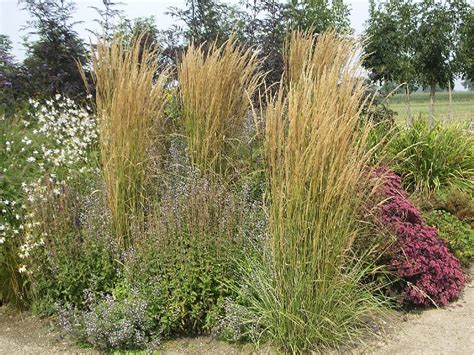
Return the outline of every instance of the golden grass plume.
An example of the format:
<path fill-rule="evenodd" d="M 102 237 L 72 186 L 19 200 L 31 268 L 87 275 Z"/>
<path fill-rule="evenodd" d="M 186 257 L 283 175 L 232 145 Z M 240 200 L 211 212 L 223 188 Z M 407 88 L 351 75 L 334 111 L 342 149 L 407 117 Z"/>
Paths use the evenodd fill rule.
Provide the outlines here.
<path fill-rule="evenodd" d="M 202 170 L 209 172 L 226 173 L 232 153 L 232 147 L 239 139 L 243 129 L 245 117 L 248 113 L 252 97 L 260 84 L 262 76 L 257 70 L 260 63 L 255 52 L 251 49 L 245 50 L 236 43 L 235 37 L 232 37 L 219 47 L 215 42 L 206 50 L 201 46 L 191 45 L 184 55 L 181 63 L 178 68 L 178 77 L 180 88 L 180 96 L 183 108 L 185 129 L 188 140 L 188 145 L 192 162 Z"/>
<path fill-rule="evenodd" d="M 167 69 L 160 72 L 157 57 L 157 49 L 149 45 L 143 45 L 143 34 L 134 39 L 130 44 L 118 37 L 109 42 L 99 38 L 96 49 L 91 52 L 92 74 L 96 95 L 96 106 L 99 123 L 101 164 L 107 191 L 108 204 L 112 214 L 115 231 L 122 244 L 126 247 L 130 245 L 130 232 L 132 225 L 139 226 L 143 221 L 143 210 L 146 197 L 145 186 L 145 165 L 147 161 L 147 153 L 155 138 L 161 132 L 163 111 L 167 100 L 166 85 L 169 76 Z"/>

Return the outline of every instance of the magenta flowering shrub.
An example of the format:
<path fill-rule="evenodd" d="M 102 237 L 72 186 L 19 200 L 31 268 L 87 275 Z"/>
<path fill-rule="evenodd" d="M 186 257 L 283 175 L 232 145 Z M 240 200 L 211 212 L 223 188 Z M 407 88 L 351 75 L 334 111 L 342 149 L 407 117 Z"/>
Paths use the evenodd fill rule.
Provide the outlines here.
<path fill-rule="evenodd" d="M 381 167 L 375 171 L 375 175 L 383 177 L 383 183 L 379 193 L 384 200 L 378 210 L 380 221 L 396 235 L 397 239 L 390 253 L 391 259 L 390 266 L 402 280 L 402 291 L 404 300 L 409 301 L 415 304 L 427 306 L 432 304 L 445 305 L 457 297 L 464 287 L 465 279 L 458 259 L 449 252 L 443 240 L 439 238 L 436 229 L 427 225 L 421 216 L 421 212 L 407 199 L 407 193 L 402 187 L 400 177 L 386 168 Z"/>

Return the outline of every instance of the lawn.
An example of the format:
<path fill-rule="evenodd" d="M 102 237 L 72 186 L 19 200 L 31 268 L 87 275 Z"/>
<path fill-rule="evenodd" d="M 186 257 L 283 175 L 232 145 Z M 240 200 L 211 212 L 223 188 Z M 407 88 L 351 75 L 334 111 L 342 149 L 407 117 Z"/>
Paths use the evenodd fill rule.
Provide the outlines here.
<path fill-rule="evenodd" d="M 471 122 L 474 118 L 474 92 L 454 92 L 452 107 L 454 120 L 464 122 Z M 429 93 L 414 93 L 411 98 L 411 109 L 413 116 L 422 115 L 422 117 L 428 117 L 429 111 Z M 449 101 L 447 92 L 438 92 L 435 96 L 435 119 L 440 120 L 447 120 L 449 116 Z M 406 121 L 406 110 L 405 97 L 401 94 L 397 94 L 390 98 L 389 101 L 390 108 L 397 113 L 398 120 L 402 121 Z"/>

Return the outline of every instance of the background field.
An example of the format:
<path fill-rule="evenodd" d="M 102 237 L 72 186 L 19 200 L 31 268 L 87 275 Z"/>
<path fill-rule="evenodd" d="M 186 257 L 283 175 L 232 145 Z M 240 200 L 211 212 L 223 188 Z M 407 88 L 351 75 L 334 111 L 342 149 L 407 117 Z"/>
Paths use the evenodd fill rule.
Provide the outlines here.
<path fill-rule="evenodd" d="M 474 92 L 453 92 L 453 103 L 452 107 L 453 113 L 453 120 L 464 122 L 474 121 Z M 414 93 L 411 98 L 411 111 L 414 116 L 421 114 L 422 117 L 428 117 L 429 107 L 429 93 Z M 435 120 L 448 120 L 448 109 L 449 107 L 448 92 L 438 92 L 435 96 Z M 405 97 L 401 94 L 393 95 L 389 100 L 389 105 L 391 109 L 397 112 L 397 120 L 401 122 L 406 122 L 406 110 Z"/>

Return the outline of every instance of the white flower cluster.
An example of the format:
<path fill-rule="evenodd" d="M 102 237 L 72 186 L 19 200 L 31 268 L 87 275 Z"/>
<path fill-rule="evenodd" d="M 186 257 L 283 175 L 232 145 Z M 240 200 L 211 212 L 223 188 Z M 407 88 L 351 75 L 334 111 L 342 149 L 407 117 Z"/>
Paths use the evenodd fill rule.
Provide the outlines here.
<path fill-rule="evenodd" d="M 19 248 L 19 257 L 25 261 L 19 268 L 19 272 L 26 272 L 30 273 L 30 271 L 27 267 L 28 259 L 33 251 L 38 247 L 44 245 L 44 241 L 48 234 L 42 227 L 41 218 L 37 217 L 35 212 L 27 208 L 21 225 L 20 226 L 23 232 L 23 243 Z M 23 185 L 23 188 L 28 197 L 28 205 L 44 206 L 46 204 L 54 198 L 60 196 L 64 190 L 65 185 L 65 181 L 56 181 L 51 175 L 46 178 L 41 178 L 36 181 Z"/>
<path fill-rule="evenodd" d="M 30 99 L 30 103 L 33 109 L 28 114 L 27 119 L 21 121 L 24 128 L 21 136 L 14 136 L 13 132 L 4 135 L 4 149 L 11 157 L 9 165 L 3 168 L 3 173 L 12 168 L 26 168 L 30 171 L 37 171 L 36 176 L 31 176 L 21 183 L 22 188 L 27 199 L 25 202 L 28 206 L 45 201 L 50 193 L 57 196 L 61 194 L 62 185 L 74 175 L 90 169 L 98 169 L 92 164 L 88 164 L 88 158 L 90 150 L 98 142 L 98 129 L 96 120 L 89 107 L 82 108 L 69 98 L 57 95 L 52 99 L 47 101 L 43 104 L 38 101 Z M 23 243 L 20 247 L 19 256 L 24 259 L 28 258 L 34 248 L 44 244 L 43 235 L 38 235 L 40 221 L 35 220 L 35 215 L 28 208 L 13 201 L 4 200 L 0 199 L 0 249 L 9 237 L 22 237 Z M 19 267 L 19 272 L 28 272 L 26 259 L 24 264 Z M 45 175 L 49 176 L 48 187 L 45 186 Z"/>
<path fill-rule="evenodd" d="M 24 231 L 23 236 L 23 243 L 19 249 L 19 255 L 22 259 L 27 259 L 35 248 L 44 244 L 44 239 L 48 234 L 40 229 L 41 223 L 36 217 L 35 212 L 29 211 L 24 218 L 24 222 L 21 226 Z M 48 194 L 51 193 L 48 188 L 40 178 L 38 181 L 25 185 L 24 186 L 25 191 L 28 195 L 28 200 L 30 204 L 38 201 L 45 202 L 48 200 Z M 25 264 L 21 265 L 19 272 L 27 272 L 26 261 Z M 49 181 L 54 187 L 56 184 L 50 176 Z M 57 189 L 60 191 L 56 186 L 53 191 Z"/>
<path fill-rule="evenodd" d="M 29 113 L 31 120 L 37 124 L 37 128 L 33 130 L 33 135 L 45 137 L 52 143 L 52 146 L 41 144 L 41 151 L 42 159 L 39 160 L 34 151 L 32 156 L 27 159 L 28 162 L 35 162 L 41 160 L 42 168 L 47 164 L 56 167 L 71 167 L 76 165 L 80 162 L 87 163 L 87 155 L 89 148 L 97 143 L 98 133 L 96 118 L 90 114 L 90 108 L 83 109 L 74 103 L 71 99 L 62 97 L 57 94 L 53 100 L 47 100 L 43 106 L 37 101 L 30 99 L 30 104 L 37 110 Z M 25 145 L 31 144 L 31 140 L 26 136 L 22 141 Z"/>

